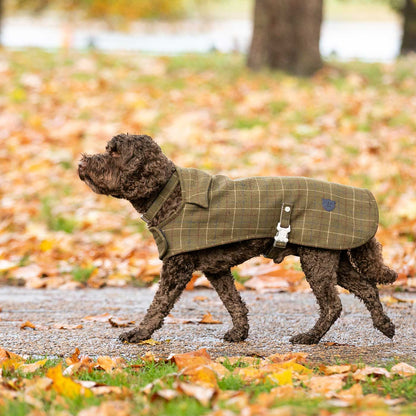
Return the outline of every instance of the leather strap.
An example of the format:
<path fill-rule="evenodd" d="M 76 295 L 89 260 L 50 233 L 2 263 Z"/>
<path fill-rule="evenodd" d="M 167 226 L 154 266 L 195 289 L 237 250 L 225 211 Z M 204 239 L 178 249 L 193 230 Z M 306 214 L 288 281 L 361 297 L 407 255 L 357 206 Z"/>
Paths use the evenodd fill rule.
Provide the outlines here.
<path fill-rule="evenodd" d="M 292 209 L 292 204 L 288 204 L 283 202 L 281 208 L 280 219 L 278 224 L 276 228 L 277 230 L 276 236 L 274 237 L 274 241 L 273 245 L 269 251 L 265 256 L 265 257 L 269 258 L 273 258 L 278 256 L 281 251 L 281 249 L 285 248 L 288 242 L 288 235 L 290 232 L 290 220 Z"/>
<path fill-rule="evenodd" d="M 148 223 L 152 220 L 175 189 L 179 182 L 179 178 L 176 170 L 172 175 L 168 181 L 165 186 L 153 202 L 147 211 L 143 214 L 141 218 L 147 223 Z"/>

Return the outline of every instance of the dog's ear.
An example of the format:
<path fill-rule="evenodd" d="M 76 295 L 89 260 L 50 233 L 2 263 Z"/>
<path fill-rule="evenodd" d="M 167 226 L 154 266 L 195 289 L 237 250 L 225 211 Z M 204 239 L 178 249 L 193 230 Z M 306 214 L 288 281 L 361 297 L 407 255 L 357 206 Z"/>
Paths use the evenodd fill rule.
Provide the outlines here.
<path fill-rule="evenodd" d="M 144 198 L 151 195 L 166 181 L 166 177 L 173 168 L 172 162 L 165 156 L 157 143 L 149 136 L 142 135 L 140 136 L 128 136 L 128 144 L 123 140 L 122 148 L 123 168 L 127 173 L 123 188 L 123 193 L 127 199 Z"/>

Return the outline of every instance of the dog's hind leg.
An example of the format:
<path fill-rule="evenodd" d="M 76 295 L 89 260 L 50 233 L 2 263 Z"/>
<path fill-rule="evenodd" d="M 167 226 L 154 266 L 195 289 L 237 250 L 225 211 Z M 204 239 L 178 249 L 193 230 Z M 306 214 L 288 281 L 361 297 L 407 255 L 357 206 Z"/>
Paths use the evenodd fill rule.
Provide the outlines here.
<path fill-rule="evenodd" d="M 218 294 L 224 305 L 231 316 L 233 324 L 233 328 L 226 332 L 224 336 L 224 340 L 232 342 L 237 342 L 246 339 L 248 335 L 249 327 L 247 315 L 248 315 L 248 310 L 245 304 L 235 286 L 233 277 L 229 269 L 220 273 L 204 273 Z"/>
<path fill-rule="evenodd" d="M 290 342 L 295 344 L 316 344 L 322 338 L 341 314 L 342 307 L 341 302 L 336 289 L 337 279 L 337 271 L 339 263 L 340 251 L 333 251 L 316 249 L 304 247 L 299 247 L 298 252 L 301 262 L 302 268 L 320 307 L 320 316 L 314 327 L 305 333 L 298 334 L 290 338 Z"/>
<path fill-rule="evenodd" d="M 375 281 L 368 280 L 355 271 L 348 259 L 346 254 L 342 252 L 338 273 L 338 284 L 352 293 L 362 300 L 369 311 L 370 312 L 374 327 L 379 330 L 385 335 L 390 338 L 393 338 L 395 331 L 395 327 L 388 316 L 384 313 L 382 305 L 379 298 L 379 293 Z"/>
<path fill-rule="evenodd" d="M 194 269 L 192 260 L 190 256 L 182 255 L 178 255 L 168 259 L 164 262 L 158 289 L 151 304 L 139 326 L 130 331 L 121 334 L 119 338 L 122 342 L 136 343 L 150 338 L 154 331 L 160 328 L 163 324 L 163 320 L 169 313 L 192 277 L 192 273 Z"/>

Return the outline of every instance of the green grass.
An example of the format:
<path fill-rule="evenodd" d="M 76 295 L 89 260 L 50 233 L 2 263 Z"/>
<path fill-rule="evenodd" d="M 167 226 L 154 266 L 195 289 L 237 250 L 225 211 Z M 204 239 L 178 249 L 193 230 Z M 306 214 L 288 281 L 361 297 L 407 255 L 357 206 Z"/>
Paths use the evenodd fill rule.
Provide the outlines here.
<path fill-rule="evenodd" d="M 91 266 L 82 267 L 80 266 L 76 266 L 71 272 L 71 274 L 74 280 L 83 284 L 86 284 L 88 280 L 89 279 L 96 268 L 96 267 L 91 265 Z"/>
<path fill-rule="evenodd" d="M 170 416 L 202 415 L 211 412 L 212 408 L 203 405 L 192 397 L 183 396 L 167 401 L 153 394 L 162 389 L 174 388 L 174 382 L 178 379 L 186 380 L 184 376 L 179 376 L 177 366 L 169 362 L 147 363 L 139 360 L 130 364 L 143 364 L 141 368 L 133 368 L 129 367 L 110 373 L 95 369 L 91 371 L 84 370 L 73 376 L 74 379 L 93 381 L 100 384 L 111 386 L 125 387 L 131 391 L 133 395 L 122 398 L 131 404 L 132 415 L 139 415 L 146 409 L 146 415 L 155 416 L 163 415 Z M 381 397 L 404 398 L 402 409 L 413 415 L 416 410 L 416 376 L 406 378 L 397 376 L 378 379 L 370 376 L 361 383 L 365 394 L 376 394 Z M 36 400 L 42 405 L 42 410 L 48 414 L 54 414 L 60 411 L 65 411 L 72 415 L 76 415 L 83 409 L 93 406 L 97 406 L 113 398 L 102 396 L 85 397 L 79 396 L 71 399 L 60 395 L 52 390 L 35 395 Z M 272 407 L 280 408 L 289 407 L 293 415 L 316 415 L 323 411 L 335 414 L 339 409 L 330 404 L 322 397 L 309 397 L 307 388 L 302 393 L 292 398 L 286 398 L 276 399 Z M 246 393 L 251 404 L 256 404 L 258 397 L 261 393 L 266 393 L 276 386 L 269 382 L 246 382 L 239 376 L 231 373 L 218 382 L 219 390 L 224 391 L 241 391 Z M 56 366 L 61 361 L 55 358 L 47 361 L 44 367 L 31 374 L 23 374 L 19 369 L 15 371 L 11 370 L 3 371 L 3 385 L 12 385 L 17 382 L 20 386 L 23 379 L 33 379 L 44 376 L 49 368 Z M 4 397 L 0 403 L 0 416 L 18 415 L 28 415 L 34 407 L 26 402 L 24 394 L 16 400 L 11 400 Z M 242 360 L 232 363 L 226 359 L 223 365 L 231 371 L 236 368 L 249 366 Z M 238 408 L 234 404 L 219 400 L 216 404 L 218 408 L 239 412 Z M 141 389 L 150 383 L 155 383 L 150 394 L 154 399 L 147 401 Z M 351 387 L 355 382 L 350 375 L 343 389 Z M 351 408 L 352 414 L 366 408 L 356 405 Z M 383 366 L 389 369 L 397 362 L 393 361 Z M 31 358 L 27 363 L 38 361 Z M 318 368 L 314 368 L 314 372 L 318 372 Z"/>
<path fill-rule="evenodd" d="M 48 227 L 52 231 L 63 231 L 70 234 L 74 232 L 78 225 L 77 221 L 72 218 L 60 215 L 56 215 L 53 210 L 54 204 L 54 200 L 50 197 L 44 197 L 41 201 L 41 217 L 43 221 L 45 221 Z"/>
<path fill-rule="evenodd" d="M 13 400 L 6 400 L 3 405 L 0 405 L 0 416 L 23 416 L 27 415 L 31 411 L 32 407 L 27 403 L 23 401 Z"/>
<path fill-rule="evenodd" d="M 374 393 L 375 394 L 380 394 L 381 391 L 383 395 L 389 395 L 393 398 L 404 398 L 407 402 L 416 404 L 416 376 L 405 378 L 397 376 L 389 378 L 383 378 L 379 380 L 369 376 L 363 386 L 363 392 L 366 394 Z"/>
<path fill-rule="evenodd" d="M 257 126 L 264 126 L 268 124 L 269 123 L 265 121 L 257 118 L 235 118 L 233 123 L 231 127 L 233 128 L 240 129 L 250 129 Z"/>

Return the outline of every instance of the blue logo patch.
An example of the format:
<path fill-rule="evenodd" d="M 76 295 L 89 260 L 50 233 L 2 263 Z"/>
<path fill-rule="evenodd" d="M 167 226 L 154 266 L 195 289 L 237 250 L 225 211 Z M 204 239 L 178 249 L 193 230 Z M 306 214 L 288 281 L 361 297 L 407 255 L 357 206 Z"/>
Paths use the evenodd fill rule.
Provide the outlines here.
<path fill-rule="evenodd" d="M 336 202 L 332 200 L 323 198 L 322 201 L 322 205 L 325 210 L 329 212 L 334 210 L 336 205 Z"/>

